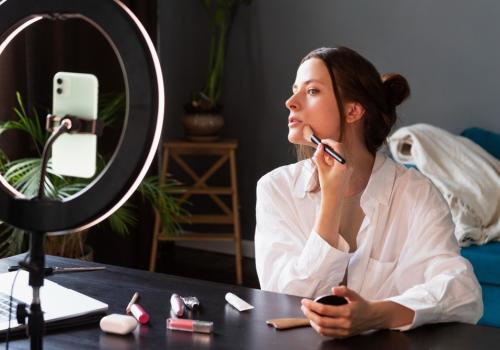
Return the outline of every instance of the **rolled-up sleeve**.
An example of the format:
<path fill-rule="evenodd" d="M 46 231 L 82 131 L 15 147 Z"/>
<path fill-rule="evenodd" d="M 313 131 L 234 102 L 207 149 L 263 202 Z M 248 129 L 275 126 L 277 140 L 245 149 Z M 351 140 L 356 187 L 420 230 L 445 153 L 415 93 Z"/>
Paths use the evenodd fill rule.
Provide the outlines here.
<path fill-rule="evenodd" d="M 308 297 L 331 293 L 331 288 L 339 284 L 343 279 L 349 260 L 349 245 L 341 236 L 338 248 L 334 248 L 328 243 L 315 231 L 303 232 L 298 223 L 298 216 L 301 215 L 294 206 L 292 201 L 282 191 L 274 179 L 267 175 L 260 179 L 257 185 L 255 248 L 256 267 L 261 289 L 276 292 Z"/>
<path fill-rule="evenodd" d="M 400 304 L 414 311 L 415 315 L 412 323 L 395 329 L 404 330 L 414 328 L 427 323 L 452 322 L 476 323 L 482 315 L 483 309 L 481 288 L 474 274 L 471 264 L 460 255 L 458 244 L 453 233 L 454 227 L 448 207 L 436 189 L 430 188 L 427 193 L 419 194 L 424 196 L 415 209 L 412 221 L 409 226 L 410 238 L 403 247 L 396 272 L 397 288 L 402 294 L 386 299 Z"/>

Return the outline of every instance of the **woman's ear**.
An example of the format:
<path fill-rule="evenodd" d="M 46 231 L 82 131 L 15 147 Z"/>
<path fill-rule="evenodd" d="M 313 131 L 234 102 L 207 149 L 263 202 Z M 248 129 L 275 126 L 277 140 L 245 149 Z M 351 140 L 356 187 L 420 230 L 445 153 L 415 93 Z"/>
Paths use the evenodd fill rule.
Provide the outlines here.
<path fill-rule="evenodd" d="M 358 121 L 364 116 L 365 110 L 363 106 L 359 103 L 355 102 L 350 102 L 345 105 L 346 111 L 345 116 L 346 114 L 346 122 L 349 123 L 354 123 Z"/>

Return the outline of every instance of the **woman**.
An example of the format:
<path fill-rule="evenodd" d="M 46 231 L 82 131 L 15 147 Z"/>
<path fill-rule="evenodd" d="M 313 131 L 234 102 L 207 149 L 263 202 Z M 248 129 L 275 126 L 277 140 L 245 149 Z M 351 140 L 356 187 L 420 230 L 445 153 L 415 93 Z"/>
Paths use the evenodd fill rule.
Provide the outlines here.
<path fill-rule="evenodd" d="M 396 107 L 409 96 L 409 87 L 405 78 L 397 74 L 381 76 L 372 64 L 351 49 L 341 47 L 315 49 L 303 59 L 298 69 L 292 95 L 285 103 L 290 112 L 288 140 L 298 146 L 299 162 L 278 168 L 262 177 L 257 186 L 255 250 L 257 271 L 262 289 L 313 298 L 330 293 L 345 297 L 349 303 L 341 306 L 325 305 L 303 298 L 301 308 L 315 330 L 322 335 L 348 337 L 367 330 L 388 328 L 404 330 L 428 323 L 455 321 L 474 323 L 482 316 L 481 289 L 468 262 L 460 256 L 448 207 L 440 194 L 428 180 L 417 172 L 398 165 L 379 151 L 396 120 Z M 331 158 L 320 144 L 314 151 L 313 144 L 302 137 L 307 124 L 318 137 L 347 160 L 342 164 Z"/>

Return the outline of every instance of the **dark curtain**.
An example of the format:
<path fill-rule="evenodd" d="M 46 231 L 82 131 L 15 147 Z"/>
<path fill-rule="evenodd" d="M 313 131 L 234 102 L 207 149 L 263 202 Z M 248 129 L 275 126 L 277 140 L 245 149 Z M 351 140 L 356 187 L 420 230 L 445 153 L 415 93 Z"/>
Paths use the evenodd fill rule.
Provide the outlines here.
<path fill-rule="evenodd" d="M 116 57 L 109 44 L 97 30 L 83 20 L 72 19 L 64 21 L 43 20 L 36 23 L 17 36 L 0 57 L 0 120 L 3 121 L 15 118 L 12 109 L 16 105 L 15 92 L 20 91 L 28 110 L 35 106 L 42 115 L 50 109 L 52 92 L 52 77 L 58 70 L 91 73 L 98 77 L 100 94 L 117 93 L 124 91 L 123 76 Z M 94 247 L 96 259 L 105 262 L 141 268 L 146 268 L 148 264 L 152 224 L 152 214 L 138 203 L 139 221 L 137 232 L 126 238 L 109 233 L 109 228 L 105 225 L 94 229 L 89 236 L 89 241 Z M 154 43 L 156 43 L 157 33 L 156 0 L 125 0 L 121 1 L 132 10 L 145 27 Z M 24 142 L 23 135 L 10 132 L 0 137 L 0 147 L 13 159 L 30 154 L 30 142 Z M 116 146 L 118 131 L 112 141 L 100 137 L 99 142 L 112 143 L 110 147 Z"/>

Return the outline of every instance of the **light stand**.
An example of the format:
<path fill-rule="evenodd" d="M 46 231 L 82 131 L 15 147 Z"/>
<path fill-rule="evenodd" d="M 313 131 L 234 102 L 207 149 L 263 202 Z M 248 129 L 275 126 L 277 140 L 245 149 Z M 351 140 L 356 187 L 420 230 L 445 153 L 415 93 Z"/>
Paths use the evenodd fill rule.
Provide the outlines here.
<path fill-rule="evenodd" d="M 30 261 L 27 263 L 19 262 L 21 267 L 29 272 L 29 284 L 33 290 L 33 296 L 29 312 L 26 309 L 26 304 L 17 304 L 17 319 L 19 324 L 25 324 L 28 317 L 28 334 L 30 338 L 31 349 L 42 349 L 43 345 L 44 323 L 43 312 L 41 308 L 40 293 L 40 289 L 43 285 L 45 274 L 44 268 L 45 264 L 44 243 L 45 233 L 39 232 L 30 232 L 30 244 L 29 251 Z"/>
<path fill-rule="evenodd" d="M 20 302 L 17 306 L 16 317 L 19 324 L 26 324 L 26 318 L 28 318 L 28 336 L 29 334 L 32 349 L 43 349 L 44 321 L 43 312 L 41 308 L 40 289 L 43 285 L 45 274 L 44 232 L 30 232 L 29 262 L 20 261 L 19 266 L 29 272 L 29 284 L 32 288 L 33 295 L 29 313 L 26 308 L 26 304 Z M 46 169 L 52 146 L 58 137 L 67 132 L 74 133 L 88 133 L 88 128 L 83 127 L 88 121 L 70 115 L 62 117 L 48 115 L 47 118 L 46 128 L 50 131 L 54 131 L 43 148 L 42 161 L 38 194 L 33 200 L 38 201 L 44 201 L 44 190 L 46 173 Z M 91 133 L 96 133 L 97 129 L 95 125 L 97 121 L 91 121 L 95 126 L 90 129 Z M 54 126 L 54 121 L 60 122 L 56 129 Z"/>
<path fill-rule="evenodd" d="M 75 195 L 60 201 L 27 198 L 0 176 L 0 220 L 20 229 L 31 232 L 30 243 L 30 261 L 22 266 L 30 272 L 29 282 L 33 289 L 33 299 L 29 313 L 29 322 L 28 326 L 32 349 L 43 349 L 43 315 L 40 304 L 39 289 L 43 284 L 45 261 L 43 246 L 45 232 L 62 233 L 89 228 L 105 219 L 121 206 L 134 192 L 141 182 L 154 158 L 162 130 L 164 107 L 164 95 L 163 80 L 159 61 L 154 46 L 142 25 L 129 9 L 117 0 L 0 0 L 0 55 L 12 39 L 24 29 L 43 19 L 54 20 L 72 18 L 83 19 L 98 29 L 108 41 L 117 56 L 124 76 L 127 104 L 124 128 L 117 148 L 108 165 L 94 181 L 84 190 Z"/>

